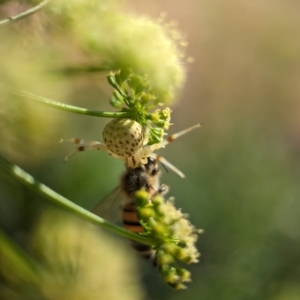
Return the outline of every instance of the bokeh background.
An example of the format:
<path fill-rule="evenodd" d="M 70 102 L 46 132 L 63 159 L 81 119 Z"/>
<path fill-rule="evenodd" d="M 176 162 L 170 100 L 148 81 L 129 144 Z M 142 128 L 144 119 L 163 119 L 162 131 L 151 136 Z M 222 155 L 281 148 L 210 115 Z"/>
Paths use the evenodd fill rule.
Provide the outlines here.
<path fill-rule="evenodd" d="M 187 52 L 196 61 L 188 65 L 187 81 L 173 108 L 171 133 L 176 132 L 198 122 L 202 123 L 202 128 L 183 137 L 159 152 L 186 174 L 186 179 L 179 178 L 176 174 L 163 172 L 162 181 L 171 187 L 169 195 L 176 197 L 176 205 L 189 214 L 191 221 L 206 232 L 199 239 L 198 247 L 202 255 L 199 263 L 190 267 L 193 279 L 186 291 L 176 292 L 164 284 L 153 269 L 145 263 L 141 263 L 142 284 L 147 300 L 161 299 L 172 300 L 220 299 L 293 300 L 300 299 L 300 102 L 300 3 L 294 0 L 282 1 L 195 0 L 177 1 L 166 0 L 142 2 L 127 0 L 125 6 L 127 10 L 157 18 L 160 12 L 168 12 L 167 20 L 176 20 L 189 41 Z M 102 140 L 101 131 L 108 120 L 72 114 L 33 104 L 23 99 L 6 99 L 1 97 L 1 153 L 56 191 L 84 207 L 89 209 L 116 186 L 124 168 L 122 164 L 105 154 L 93 151 L 77 154 L 66 165 L 62 159 L 73 149 L 73 145 L 57 143 L 61 137 L 81 137 L 88 140 Z M 0 57 L 6 80 L 16 70 L 20 70 L 20 87 L 42 96 L 80 106 L 102 110 L 111 110 L 108 104 L 110 91 L 103 75 L 96 74 L 71 77 L 53 75 L 48 82 L 40 82 L 38 76 L 24 76 L 24 72 L 40 72 L 36 66 L 38 58 L 65 62 L 58 53 L 65 50 L 64 42 L 73 43 L 70 36 L 54 39 L 46 56 L 34 51 L 21 31 L 32 30 L 33 35 L 44 36 L 40 42 L 44 47 L 49 29 L 38 25 L 34 15 L 33 22 L 27 24 L 28 28 L 15 27 L 16 34 L 20 34 L 22 48 L 15 40 L 9 41 L 11 58 Z M 53 205 L 0 170 L 0 225 L 19 245 L 26 246 L 31 231 L 41 211 Z M 25 49 L 25 60 L 19 55 Z M 69 56 L 76 60 L 76 51 Z M 11 60 L 15 55 L 21 61 Z"/>

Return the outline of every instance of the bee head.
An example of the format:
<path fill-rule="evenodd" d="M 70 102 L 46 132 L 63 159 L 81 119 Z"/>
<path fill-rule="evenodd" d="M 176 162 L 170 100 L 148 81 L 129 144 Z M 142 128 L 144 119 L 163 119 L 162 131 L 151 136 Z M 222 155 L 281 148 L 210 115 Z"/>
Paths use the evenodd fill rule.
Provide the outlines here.
<path fill-rule="evenodd" d="M 145 169 L 147 173 L 151 176 L 156 176 L 160 171 L 159 167 L 158 166 L 157 160 L 154 158 L 150 156 L 147 158 L 147 162 L 144 166 Z"/>

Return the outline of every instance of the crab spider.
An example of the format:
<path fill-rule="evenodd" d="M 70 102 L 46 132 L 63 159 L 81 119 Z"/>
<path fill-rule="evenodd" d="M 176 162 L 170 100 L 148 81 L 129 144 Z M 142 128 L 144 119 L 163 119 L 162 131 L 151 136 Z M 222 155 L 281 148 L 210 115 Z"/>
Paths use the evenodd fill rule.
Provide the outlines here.
<path fill-rule="evenodd" d="M 148 141 L 146 137 L 142 146 L 131 156 L 126 157 L 126 156 L 119 155 L 113 152 L 103 143 L 96 141 L 87 141 L 82 139 L 74 138 L 63 140 L 65 139 L 61 139 L 60 142 L 70 142 L 78 145 L 75 150 L 65 157 L 66 162 L 71 156 L 77 152 L 89 150 L 102 150 L 106 152 L 115 158 L 120 160 L 125 161 L 127 168 L 136 168 L 143 165 L 147 164 L 147 158 L 150 156 L 154 158 L 159 161 L 169 169 L 176 173 L 181 177 L 184 178 L 185 176 L 182 172 L 164 158 L 153 152 L 164 147 L 178 138 L 183 135 L 201 126 L 197 124 L 193 126 L 179 132 L 171 135 L 162 141 L 158 143 L 150 145 L 146 145 Z"/>

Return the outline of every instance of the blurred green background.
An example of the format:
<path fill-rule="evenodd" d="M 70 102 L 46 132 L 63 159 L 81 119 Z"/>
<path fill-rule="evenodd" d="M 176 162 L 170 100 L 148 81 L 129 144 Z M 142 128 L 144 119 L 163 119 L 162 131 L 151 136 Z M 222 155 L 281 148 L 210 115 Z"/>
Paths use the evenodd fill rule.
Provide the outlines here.
<path fill-rule="evenodd" d="M 298 1 L 282 1 L 194 0 L 180 1 L 162 0 L 148 2 L 126 1 L 127 10 L 156 17 L 162 11 L 167 12 L 169 20 L 176 20 L 189 41 L 188 52 L 196 61 L 188 66 L 187 82 L 173 110 L 171 134 L 199 122 L 203 127 L 183 137 L 159 152 L 187 175 L 184 180 L 171 173 L 163 172 L 162 181 L 171 187 L 169 195 L 176 197 L 176 205 L 189 214 L 191 221 L 206 232 L 199 239 L 198 247 L 202 255 L 199 263 L 190 267 L 193 279 L 186 291 L 175 292 L 161 281 L 154 269 L 142 262 L 143 283 L 147 300 L 162 299 L 174 300 L 245 299 L 295 300 L 300 298 L 300 116 L 300 6 Z M 106 154 L 92 151 L 75 155 L 67 164 L 63 163 L 63 157 L 73 149 L 73 145 L 57 143 L 60 138 L 79 137 L 89 140 L 102 140 L 101 131 L 108 120 L 72 114 L 32 104 L 23 99 L 11 100 L 1 97 L 1 153 L 53 189 L 75 202 L 89 209 L 116 186 L 124 166 Z M 111 110 L 108 104 L 110 91 L 103 75 L 94 74 L 74 77 L 52 76 L 48 82 L 39 82 L 38 76 L 21 81 L 20 87 L 42 96 L 80 106 L 102 110 Z M 41 210 L 53 205 L 0 171 L 0 223 L 2 228 L 21 245 L 26 245 L 29 233 Z M 1 58 L 6 80 L 14 69 L 31 71 L 31 63 L 37 64 L 44 55 L 33 51 L 31 43 L 22 41 L 27 59 L 22 64 Z M 65 47 L 62 36 L 57 35 L 47 54 L 48 61 L 64 61 L 64 57 L 56 53 Z M 28 30 L 32 30 L 48 42 L 46 28 L 28 24 Z M 10 58 L 22 50 L 13 48 Z M 69 55 L 76 61 L 76 50 Z M 16 41 L 9 41 L 10 45 L 17 45 Z M 69 35 L 66 42 L 73 42 Z"/>

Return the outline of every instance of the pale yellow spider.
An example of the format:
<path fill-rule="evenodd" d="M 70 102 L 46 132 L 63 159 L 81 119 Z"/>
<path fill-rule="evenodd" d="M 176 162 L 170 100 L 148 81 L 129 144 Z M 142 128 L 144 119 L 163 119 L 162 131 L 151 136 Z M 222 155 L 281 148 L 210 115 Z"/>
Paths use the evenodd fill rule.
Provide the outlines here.
<path fill-rule="evenodd" d="M 131 123 L 126 129 L 130 128 L 130 132 L 124 130 L 124 123 L 122 128 L 118 125 L 109 129 L 109 134 L 103 134 L 105 143 L 102 143 L 98 141 L 87 141 L 82 139 L 74 138 L 65 140 L 61 139 L 61 142 L 66 141 L 80 145 L 75 150 L 65 157 L 66 162 L 75 152 L 90 150 L 102 150 L 106 152 L 117 159 L 125 161 L 127 168 L 136 168 L 147 164 L 147 158 L 150 156 L 159 161 L 168 168 L 176 173 L 181 177 L 184 178 L 185 176 L 182 172 L 164 158 L 153 152 L 164 147 L 179 137 L 201 126 L 198 124 L 179 132 L 171 135 L 161 142 L 151 145 L 147 145 L 149 139 L 149 135 L 143 131 L 138 123 L 130 119 L 122 119 L 122 121 L 113 120 L 112 123 L 123 122 Z"/>

